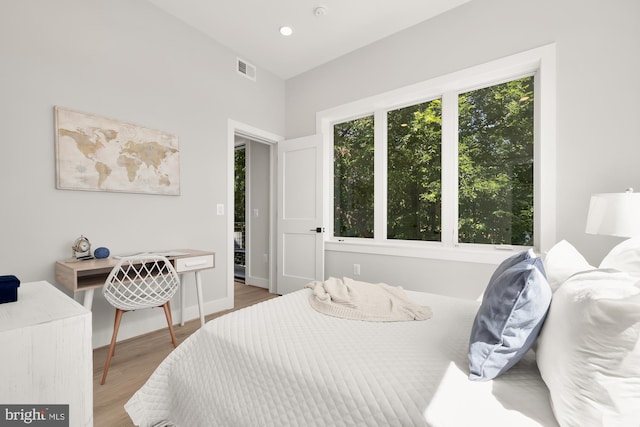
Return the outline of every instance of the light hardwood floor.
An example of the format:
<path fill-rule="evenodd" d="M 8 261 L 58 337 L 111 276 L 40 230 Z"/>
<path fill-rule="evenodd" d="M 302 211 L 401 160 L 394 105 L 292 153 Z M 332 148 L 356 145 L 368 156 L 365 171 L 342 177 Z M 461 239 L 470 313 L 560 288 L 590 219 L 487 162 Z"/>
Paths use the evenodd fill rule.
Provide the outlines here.
<path fill-rule="evenodd" d="M 134 426 L 124 409 L 124 405 L 137 389 L 142 386 L 160 363 L 173 349 L 167 328 L 117 343 L 105 385 L 100 385 L 100 383 L 107 354 L 108 346 L 96 349 L 93 353 L 94 373 L 93 377 L 94 403 L 94 427 L 115 427 Z M 278 296 L 264 289 L 236 282 L 234 299 L 235 303 L 234 309 L 216 313 L 206 316 L 207 321 L 225 314 Z M 199 318 L 188 322 L 183 326 L 175 325 L 174 329 L 179 344 L 200 327 Z M 126 323 L 126 313 L 122 321 Z M 157 313 L 163 316 L 162 310 Z"/>

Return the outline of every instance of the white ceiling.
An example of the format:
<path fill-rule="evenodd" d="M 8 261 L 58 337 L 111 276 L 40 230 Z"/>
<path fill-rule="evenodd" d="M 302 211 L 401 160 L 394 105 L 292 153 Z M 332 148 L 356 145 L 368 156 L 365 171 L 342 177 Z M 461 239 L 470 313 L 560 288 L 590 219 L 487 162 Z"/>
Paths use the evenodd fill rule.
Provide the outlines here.
<path fill-rule="evenodd" d="M 471 0 L 147 0 L 238 53 L 241 58 L 258 67 L 258 79 L 261 67 L 267 69 L 283 79 L 287 79 L 404 29 L 410 27 Z M 281 36 L 278 30 L 282 25 L 292 26 L 294 33 L 288 37 Z M 314 10 L 319 6 L 326 7 L 326 15 L 316 16 Z"/>

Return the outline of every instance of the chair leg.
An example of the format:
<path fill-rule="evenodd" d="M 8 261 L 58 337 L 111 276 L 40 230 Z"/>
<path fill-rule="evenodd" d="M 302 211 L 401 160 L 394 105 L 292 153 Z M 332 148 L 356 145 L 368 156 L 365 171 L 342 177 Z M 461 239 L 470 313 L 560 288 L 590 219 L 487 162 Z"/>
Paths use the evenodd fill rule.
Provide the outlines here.
<path fill-rule="evenodd" d="M 115 352 L 115 348 L 117 336 L 122 316 L 125 311 L 120 309 L 116 309 L 114 324 L 114 329 L 110 346 L 109 351 L 105 365 L 102 378 L 101 385 L 104 385 L 106 380 L 107 375 L 111 360 Z"/>
<path fill-rule="evenodd" d="M 177 341 L 176 337 L 174 333 L 172 322 L 172 317 L 170 307 L 170 302 L 168 301 L 161 307 L 163 307 L 167 321 L 169 330 L 174 348 L 177 347 Z"/>

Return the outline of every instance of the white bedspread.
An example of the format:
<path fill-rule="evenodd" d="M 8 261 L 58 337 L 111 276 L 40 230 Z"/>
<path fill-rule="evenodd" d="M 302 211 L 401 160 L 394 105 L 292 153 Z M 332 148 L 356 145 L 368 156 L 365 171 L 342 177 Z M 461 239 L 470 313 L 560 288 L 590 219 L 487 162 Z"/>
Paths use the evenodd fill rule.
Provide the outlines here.
<path fill-rule="evenodd" d="M 125 408 L 137 426 L 174 425 L 187 427 L 236 426 L 435 426 L 519 426 L 557 426 L 549 405 L 548 393 L 531 354 L 503 376 L 493 381 L 482 383 L 468 381 L 467 351 L 470 328 L 478 306 L 478 302 L 407 291 L 407 295 L 415 302 L 432 308 L 433 316 L 429 321 L 415 322 L 380 323 L 342 319 L 321 314 L 311 308 L 308 300 L 311 290 L 306 289 L 223 316 L 208 323 L 170 354 L 142 388 L 130 399 Z"/>

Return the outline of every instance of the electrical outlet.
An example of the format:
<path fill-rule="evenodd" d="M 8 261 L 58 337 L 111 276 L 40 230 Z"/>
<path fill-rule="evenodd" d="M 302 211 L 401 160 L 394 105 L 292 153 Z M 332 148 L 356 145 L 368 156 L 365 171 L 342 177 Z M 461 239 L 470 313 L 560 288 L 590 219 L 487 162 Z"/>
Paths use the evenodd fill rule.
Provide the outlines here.
<path fill-rule="evenodd" d="M 217 204 L 217 215 L 224 215 L 224 204 Z"/>
<path fill-rule="evenodd" d="M 359 276 L 360 274 L 360 264 L 354 264 L 353 267 L 353 273 L 355 276 Z"/>

